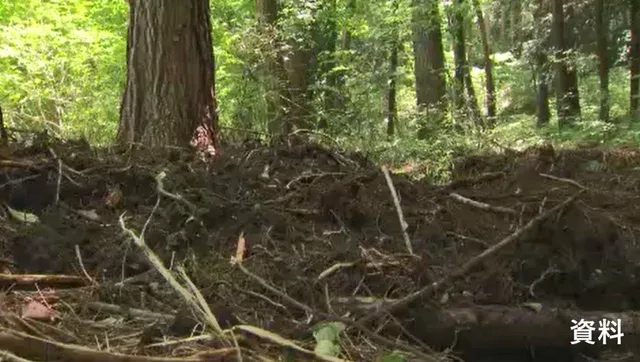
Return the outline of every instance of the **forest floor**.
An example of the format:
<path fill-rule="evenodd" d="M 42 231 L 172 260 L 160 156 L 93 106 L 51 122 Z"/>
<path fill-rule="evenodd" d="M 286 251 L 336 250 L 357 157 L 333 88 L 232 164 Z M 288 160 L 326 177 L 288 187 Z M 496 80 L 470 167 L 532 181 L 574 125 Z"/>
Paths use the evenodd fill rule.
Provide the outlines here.
<path fill-rule="evenodd" d="M 31 146 L 16 148 L 10 158 L 0 159 L 0 196 L 4 205 L 0 221 L 0 282 L 4 291 L 0 298 L 0 349 L 31 360 L 97 361 L 206 361 L 249 360 L 313 360 L 314 347 L 322 354 L 339 344 L 342 358 L 355 361 L 403 361 L 389 351 L 405 351 L 410 361 L 443 360 L 453 351 L 469 361 L 532 360 L 534 346 L 545 361 L 575 361 L 577 354 L 598 353 L 614 346 L 616 355 L 635 353 L 612 343 L 584 349 L 584 343 L 572 346 L 571 319 L 610 318 L 623 320 L 622 347 L 638 346 L 638 318 L 629 312 L 640 308 L 640 152 L 633 150 L 555 150 L 545 147 L 496 155 L 475 155 L 455 162 L 451 184 L 432 185 L 395 173 L 388 182 L 381 168 L 362 157 L 310 145 L 275 148 L 253 142 L 225 147 L 218 157 L 206 163 L 191 153 L 174 149 L 150 152 L 140 148 L 124 152 L 92 150 L 82 142 L 56 142 L 40 139 Z M 209 327 L 235 330 L 220 336 L 200 335 L 197 320 Z M 166 283 L 167 269 L 176 280 Z M 403 233 L 399 213 L 408 225 Z M 213 312 L 208 318 L 203 299 Z"/>

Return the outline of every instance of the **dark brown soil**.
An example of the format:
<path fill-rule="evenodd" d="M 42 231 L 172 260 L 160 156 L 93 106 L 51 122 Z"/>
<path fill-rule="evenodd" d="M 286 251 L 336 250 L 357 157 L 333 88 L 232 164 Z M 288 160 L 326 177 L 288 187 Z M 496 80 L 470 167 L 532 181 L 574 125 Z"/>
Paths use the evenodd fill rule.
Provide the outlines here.
<path fill-rule="evenodd" d="M 391 194 L 381 170 L 365 158 L 307 145 L 290 148 L 271 148 L 253 143 L 226 147 L 220 156 L 208 163 L 185 151 L 95 151 L 79 143 L 53 144 L 24 148 L 14 156 L 31 161 L 37 170 L 3 166 L 0 175 L 0 199 L 12 208 L 39 215 L 41 223 L 23 223 L 13 220 L 7 212 L 0 222 L 0 257 L 14 261 L 12 272 L 83 275 L 74 247 L 78 244 L 86 272 L 105 286 L 92 297 L 103 302 L 140 308 L 141 293 L 151 294 L 143 308 L 169 313 L 181 307 L 174 295 L 141 285 L 135 293 L 116 293 L 107 285 L 149 270 L 150 266 L 122 230 L 118 221 L 122 214 L 127 227 L 139 234 L 159 198 L 154 177 L 165 170 L 164 190 L 185 200 L 163 196 L 145 232 L 145 242 L 167 263 L 182 264 L 207 298 L 247 323 L 268 328 L 291 338 L 304 339 L 306 312 L 291 307 L 287 302 L 263 289 L 229 262 L 235 252 L 239 235 L 243 234 L 247 244 L 244 266 L 291 297 L 318 310 L 327 311 L 327 299 L 352 295 L 400 298 L 436 280 L 516 230 L 532 218 L 575 194 L 577 187 L 568 182 L 537 176 L 541 172 L 580 183 L 589 190 L 574 204 L 521 239 L 515 246 L 447 291 L 446 306 L 494 304 L 511 305 L 534 301 L 557 307 L 590 310 L 628 311 L 640 309 L 640 249 L 636 241 L 640 236 L 640 153 L 630 150 L 564 150 L 550 156 L 539 148 L 520 154 L 469 157 L 453 166 L 453 181 L 465 180 L 489 172 L 503 172 L 505 176 L 446 188 L 415 181 L 405 175 L 393 175 L 416 258 L 407 253 Z M 516 210 L 515 215 L 486 211 L 453 200 L 451 191 L 473 200 Z M 320 282 L 318 276 L 334 264 L 354 262 L 357 266 L 341 268 Z M 104 200 L 113 188 L 121 189 L 123 201 L 110 206 Z M 62 178 L 58 185 L 58 165 L 47 148 L 51 147 L 64 165 Z M 91 221 L 76 213 L 94 209 L 101 221 Z M 273 303 L 284 304 L 286 308 L 275 308 Z"/>

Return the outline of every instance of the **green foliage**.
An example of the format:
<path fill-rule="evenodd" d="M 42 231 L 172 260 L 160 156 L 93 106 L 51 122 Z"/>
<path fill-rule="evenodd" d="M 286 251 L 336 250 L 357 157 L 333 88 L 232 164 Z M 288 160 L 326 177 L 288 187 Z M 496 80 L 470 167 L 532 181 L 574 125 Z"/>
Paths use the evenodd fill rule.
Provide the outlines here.
<path fill-rule="evenodd" d="M 397 352 L 395 352 L 384 356 L 380 358 L 379 362 L 406 362 L 407 360 L 404 356 Z"/>
<path fill-rule="evenodd" d="M 105 142 L 114 134 L 124 71 L 125 44 L 122 40 L 125 30 L 126 7 L 124 2 L 111 2 L 55 1 L 45 2 L 33 1 L 6 2 L 0 9 L 0 35 L 0 101 L 5 106 L 9 126 L 45 128 L 62 136 L 84 136 L 96 142 Z"/>
<path fill-rule="evenodd" d="M 510 19 L 501 27 L 501 2 L 494 0 L 480 1 L 490 27 L 499 118 L 494 129 L 482 131 L 471 122 L 455 124 L 450 113 L 439 123 L 416 111 L 412 48 L 412 8 L 410 1 L 289 0 L 282 3 L 278 29 L 281 40 L 302 42 L 317 52 L 309 64 L 309 93 L 313 122 L 327 121 L 324 131 L 343 148 L 365 152 L 376 161 L 397 165 L 408 162 L 416 165 L 419 174 L 434 182 L 447 180 L 451 159 L 460 154 L 488 149 L 497 143 L 507 147 L 522 148 L 548 139 L 560 145 L 572 145 L 586 140 L 609 145 L 639 142 L 640 128 L 628 122 L 628 75 L 625 43 L 630 36 L 624 6 L 610 3 L 610 59 L 612 63 L 609 92 L 612 124 L 597 121 L 600 96 L 590 23 L 589 0 L 576 0 L 579 47 L 570 55 L 578 72 L 583 119 L 570 129 L 558 131 L 555 116 L 555 95 L 551 94 L 552 119 L 549 127 L 535 127 L 536 90 L 533 69 L 535 50 L 550 50 L 539 39 L 549 34 L 550 16 L 545 14 L 539 19 L 534 18 L 535 2 L 523 1 L 520 25 L 524 39 L 522 56 L 518 58 L 505 50 L 513 48 L 509 36 Z M 126 32 L 128 9 L 126 1 L 50 0 L 8 0 L 0 3 L 0 98 L 9 126 L 24 128 L 45 128 L 66 137 L 84 136 L 94 143 L 107 144 L 115 134 L 125 75 Z M 265 59 L 276 57 L 287 43 L 266 36 L 260 32 L 255 20 L 255 2 L 246 0 L 211 1 L 212 28 L 216 60 L 216 84 L 220 118 L 227 134 L 230 128 L 266 132 L 268 123 L 267 102 L 273 91 L 265 86 L 265 79 L 275 76 L 265 67 Z M 484 113 L 485 99 L 483 62 L 474 11 L 468 1 L 462 6 L 440 1 L 447 73 L 452 75 L 453 63 L 447 17 L 460 11 L 465 17 L 469 58 L 476 96 Z M 398 120 L 394 138 L 386 136 L 386 109 L 389 77 L 396 79 Z M 393 44 L 398 41 L 400 45 L 398 69 L 391 74 L 389 57 Z M 325 102 L 328 94 L 340 95 L 342 102 L 335 108 L 328 108 Z M 418 141 L 415 134 L 424 126 L 427 138 Z"/>
<path fill-rule="evenodd" d="M 313 328 L 313 334 L 316 341 L 315 353 L 319 355 L 336 357 L 340 354 L 341 350 L 339 343 L 339 337 L 346 327 L 342 322 L 327 322 L 325 323 L 320 323 Z"/>

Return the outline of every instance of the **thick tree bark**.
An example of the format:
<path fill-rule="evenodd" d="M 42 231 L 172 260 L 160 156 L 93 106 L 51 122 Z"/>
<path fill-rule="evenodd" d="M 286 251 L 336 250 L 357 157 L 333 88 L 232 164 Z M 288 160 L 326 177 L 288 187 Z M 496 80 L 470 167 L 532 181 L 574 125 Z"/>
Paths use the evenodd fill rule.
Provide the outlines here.
<path fill-rule="evenodd" d="M 478 0 L 472 0 L 476 14 L 478 27 L 480 31 L 481 38 L 483 49 L 484 63 L 486 83 L 486 104 L 488 121 L 490 125 L 494 125 L 496 113 L 495 94 L 495 86 L 493 78 L 493 65 L 487 32 L 487 27 L 484 18 L 483 13 Z"/>
<path fill-rule="evenodd" d="M 609 31 L 609 22 L 607 8 L 609 7 L 605 5 L 604 0 L 595 0 L 595 28 L 597 39 L 597 54 L 599 61 L 598 69 L 600 84 L 600 100 L 599 119 L 605 122 L 609 122 L 609 77 L 608 54 L 608 43 L 607 39 Z"/>
<path fill-rule="evenodd" d="M 413 40 L 415 67 L 414 69 L 417 105 L 426 108 L 442 106 L 446 103 L 446 86 L 444 51 L 442 43 L 441 20 L 438 0 L 414 0 L 413 5 Z"/>
<path fill-rule="evenodd" d="M 580 114 L 579 102 L 576 108 L 577 95 L 575 92 L 571 74 L 568 68 L 565 41 L 563 0 L 553 0 L 552 23 L 552 35 L 554 42 L 556 57 L 555 67 L 556 69 L 556 88 L 557 110 L 560 129 L 572 123 Z"/>
<path fill-rule="evenodd" d="M 187 2 L 176 0 L 136 0 L 130 2 L 130 18 L 127 45 L 127 80 L 121 107 L 117 141 L 121 144 L 137 142 L 152 146 L 165 145 L 185 146 L 196 137 L 199 144 L 208 142 L 216 145 L 217 118 L 215 96 L 214 61 L 211 34 L 209 0 Z"/>
<path fill-rule="evenodd" d="M 630 7 L 629 11 L 630 21 L 631 36 L 629 60 L 630 74 L 630 111 L 631 119 L 634 120 L 638 119 L 640 115 L 639 102 L 640 72 L 640 0 L 629 0 Z"/>

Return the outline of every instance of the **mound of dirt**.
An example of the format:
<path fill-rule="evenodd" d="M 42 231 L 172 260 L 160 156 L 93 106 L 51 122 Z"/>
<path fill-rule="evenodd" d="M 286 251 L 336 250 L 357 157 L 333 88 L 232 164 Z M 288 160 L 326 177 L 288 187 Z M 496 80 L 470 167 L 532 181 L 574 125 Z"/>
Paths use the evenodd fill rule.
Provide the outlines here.
<path fill-rule="evenodd" d="M 388 181 L 378 167 L 364 158 L 306 144 L 290 148 L 271 148 L 255 144 L 226 147 L 221 155 L 206 163 L 190 152 L 173 149 L 152 152 L 140 148 L 121 152 L 91 149 L 83 143 L 46 143 L 19 150 L 11 160 L 0 160 L 0 198 L 8 207 L 0 224 L 0 249 L 7 273 L 86 276 L 98 283 L 80 293 L 65 292 L 65 301 L 75 306 L 75 322 L 57 322 L 74 331 L 75 343 L 95 345 L 94 337 L 77 321 L 93 315 L 90 306 L 98 302 L 153 311 L 174 317 L 161 332 L 147 332 L 137 345 L 150 344 L 154 336 L 189 333 L 194 322 L 184 318 L 184 305 L 131 240 L 127 229 L 138 235 L 144 230 L 144 241 L 168 267 L 182 266 L 222 321 L 256 325 L 300 341 L 310 337 L 310 325 L 324 319 L 308 311 L 314 310 L 329 314 L 360 313 L 354 306 L 354 296 L 396 301 L 445 278 L 476 256 L 525 226 L 528 222 L 583 190 L 577 200 L 530 228 L 513 243 L 445 289 L 437 290 L 435 301 L 440 309 L 495 305 L 514 306 L 535 302 L 551 308 L 591 311 L 625 312 L 640 309 L 640 249 L 637 243 L 640 224 L 640 157 L 635 151 L 571 150 L 559 151 L 543 147 L 512 155 L 472 156 L 455 165 L 450 185 L 432 185 L 414 181 L 406 175 L 391 175 L 407 228 L 402 228 Z M 434 341 L 425 330 L 424 305 L 433 303 L 424 299 L 396 313 L 402 330 L 390 326 L 379 333 L 395 339 L 395 333 L 409 334 L 438 348 L 452 345 L 449 340 Z M 381 353 L 364 344 L 351 352 L 354 360 L 370 360 Z M 240 240 L 246 243 L 242 264 L 255 278 L 229 261 L 237 252 Z M 165 347 L 143 350 L 148 354 L 169 354 Z M 121 352 L 132 353 L 132 345 L 110 345 Z M 281 293 L 269 292 L 259 281 L 275 286 Z M 405 243 L 405 231 L 413 254 Z M 159 183 L 157 174 L 167 175 Z"/>

